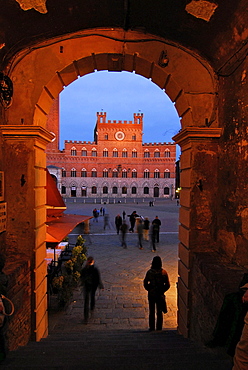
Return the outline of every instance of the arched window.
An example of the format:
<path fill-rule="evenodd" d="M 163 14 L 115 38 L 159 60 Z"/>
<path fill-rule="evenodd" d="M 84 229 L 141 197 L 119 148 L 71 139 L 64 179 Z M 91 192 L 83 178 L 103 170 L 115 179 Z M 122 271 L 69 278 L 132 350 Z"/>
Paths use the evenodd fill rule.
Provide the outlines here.
<path fill-rule="evenodd" d="M 62 168 L 62 177 L 66 177 L 66 172 L 65 168 Z"/>
<path fill-rule="evenodd" d="M 127 158 L 128 156 L 128 154 L 127 149 L 124 148 L 122 152 L 122 156 L 123 158 Z"/>
<path fill-rule="evenodd" d="M 171 157 L 170 156 L 170 150 L 168 149 L 166 149 L 164 153 L 164 156 L 167 158 Z"/>
<path fill-rule="evenodd" d="M 113 157 L 118 157 L 118 151 L 115 147 L 113 150 Z"/>
<path fill-rule="evenodd" d="M 157 148 L 154 153 L 154 157 L 156 158 L 160 157 L 160 152 Z"/>
<path fill-rule="evenodd" d="M 134 194 L 138 193 L 137 192 L 137 187 L 133 186 L 131 189 L 131 193 Z"/>
<path fill-rule="evenodd" d="M 84 167 L 81 171 L 81 177 L 87 177 L 87 171 Z"/>
<path fill-rule="evenodd" d="M 96 186 L 92 186 L 91 191 L 92 194 L 97 194 L 97 187 Z"/>
<path fill-rule="evenodd" d="M 72 169 L 71 170 L 71 177 L 76 177 L 76 169 L 74 168 Z"/>
<path fill-rule="evenodd" d="M 87 156 L 87 152 L 86 148 L 82 148 L 81 155 L 83 156 Z"/>
<path fill-rule="evenodd" d="M 105 169 L 103 171 L 103 177 L 106 177 L 104 178 L 108 177 L 108 171 L 109 170 Z"/>
<path fill-rule="evenodd" d="M 91 154 L 93 157 L 97 157 L 97 150 L 94 148 L 92 148 Z"/>
<path fill-rule="evenodd" d="M 144 193 L 145 195 L 149 194 L 149 187 L 144 187 Z"/>
<path fill-rule="evenodd" d="M 122 174 L 122 178 L 127 178 L 127 170 L 125 169 L 123 169 Z"/>
<path fill-rule="evenodd" d="M 154 172 L 154 178 L 160 178 L 160 173 L 158 169 L 157 168 Z"/>
<path fill-rule="evenodd" d="M 136 135 L 132 135 L 132 140 L 135 141 L 136 141 Z"/>
<path fill-rule="evenodd" d="M 117 178 L 118 176 L 118 170 L 116 169 L 114 169 L 112 173 L 112 177 L 113 177 Z"/>
<path fill-rule="evenodd" d="M 149 158 L 150 157 L 150 153 L 148 149 L 147 148 L 144 152 L 144 158 Z"/>
<path fill-rule="evenodd" d="M 138 170 L 134 169 L 132 171 L 132 178 L 137 178 L 137 171 Z"/>
<path fill-rule="evenodd" d="M 149 178 L 150 177 L 150 173 L 148 169 L 145 169 L 144 174 L 144 178 Z"/>
<path fill-rule="evenodd" d="M 66 186 L 62 185 L 61 190 L 61 194 L 66 194 Z"/>
<path fill-rule="evenodd" d="M 105 134 L 104 136 L 104 140 L 108 140 L 108 134 Z"/>
<path fill-rule="evenodd" d="M 94 167 L 91 172 L 91 177 L 97 177 L 97 171 Z"/>
<path fill-rule="evenodd" d="M 114 186 L 112 190 L 113 195 L 114 194 L 117 194 L 118 192 L 118 190 L 116 186 Z"/>
<path fill-rule="evenodd" d="M 108 157 L 108 150 L 105 148 L 103 151 L 103 157 Z"/>
<path fill-rule="evenodd" d="M 71 156 L 76 156 L 77 155 L 77 151 L 75 147 L 72 147 L 71 150 Z"/>
<path fill-rule="evenodd" d="M 122 194 L 127 194 L 127 188 L 128 187 L 124 186 L 122 188 Z"/>
<path fill-rule="evenodd" d="M 105 186 L 103 188 L 103 194 L 108 194 L 108 188 L 109 187 Z"/>
<path fill-rule="evenodd" d="M 167 170 L 165 170 L 164 174 L 164 178 L 170 178 L 170 172 L 167 168 Z"/>
<path fill-rule="evenodd" d="M 169 195 L 169 187 L 164 187 L 164 195 Z"/>
<path fill-rule="evenodd" d="M 132 158 L 137 158 L 137 151 L 138 150 L 134 149 L 132 151 Z"/>

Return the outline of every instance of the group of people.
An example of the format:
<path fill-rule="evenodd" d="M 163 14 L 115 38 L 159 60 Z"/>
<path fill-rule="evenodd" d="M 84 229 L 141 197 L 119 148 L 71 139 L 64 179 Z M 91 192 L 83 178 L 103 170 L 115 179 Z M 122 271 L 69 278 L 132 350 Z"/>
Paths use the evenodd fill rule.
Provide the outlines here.
<path fill-rule="evenodd" d="M 100 216 L 104 216 L 105 214 L 105 208 L 103 207 L 99 208 L 101 209 L 94 208 L 92 212 L 93 214 L 93 220 L 94 222 L 98 222 L 98 217 Z"/>
<path fill-rule="evenodd" d="M 143 240 L 149 241 L 149 234 L 151 238 L 152 247 L 152 251 L 155 252 L 156 250 L 156 243 L 159 243 L 159 235 L 161 224 L 160 220 L 157 215 L 151 223 L 147 217 L 143 218 L 142 216 L 138 215 L 136 211 L 134 211 L 128 216 L 130 221 L 130 225 L 129 232 L 134 232 L 136 227 L 138 238 L 138 245 L 139 249 L 143 249 Z M 127 248 L 126 239 L 126 235 L 128 231 L 128 226 L 125 219 L 120 216 L 118 213 L 115 219 L 115 226 L 118 235 L 121 231 L 121 245 L 125 248 Z"/>
<path fill-rule="evenodd" d="M 163 320 L 163 313 L 167 313 L 167 307 L 164 293 L 170 288 L 170 284 L 168 275 L 165 269 L 162 268 L 162 259 L 157 255 L 152 261 L 151 267 L 147 272 L 143 281 L 144 288 L 148 291 L 149 313 L 149 331 L 158 330 L 162 330 Z M 85 265 L 81 271 L 81 283 L 83 287 L 84 297 L 84 323 L 87 324 L 89 317 L 89 312 L 93 313 L 95 306 L 95 295 L 97 288 L 104 289 L 99 270 L 95 265 L 93 257 L 88 257 Z"/>

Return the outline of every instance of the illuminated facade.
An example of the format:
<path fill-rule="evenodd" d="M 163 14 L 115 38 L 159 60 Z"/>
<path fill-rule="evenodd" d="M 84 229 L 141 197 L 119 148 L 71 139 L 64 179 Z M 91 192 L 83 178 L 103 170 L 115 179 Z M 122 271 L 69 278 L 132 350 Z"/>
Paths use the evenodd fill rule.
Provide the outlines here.
<path fill-rule="evenodd" d="M 54 166 L 61 168 L 61 184 L 57 183 L 63 196 L 70 197 L 100 197 L 105 198 L 134 197 L 165 197 L 163 198 L 174 197 L 175 185 L 176 143 L 142 143 L 143 125 L 143 113 L 134 114 L 134 121 L 111 121 L 106 119 L 106 112 L 98 112 L 94 133 L 94 142 L 78 141 L 65 141 L 65 147 L 63 151 L 56 150 L 56 142 L 51 144 L 47 151 L 47 163 L 49 171 L 53 173 Z"/>

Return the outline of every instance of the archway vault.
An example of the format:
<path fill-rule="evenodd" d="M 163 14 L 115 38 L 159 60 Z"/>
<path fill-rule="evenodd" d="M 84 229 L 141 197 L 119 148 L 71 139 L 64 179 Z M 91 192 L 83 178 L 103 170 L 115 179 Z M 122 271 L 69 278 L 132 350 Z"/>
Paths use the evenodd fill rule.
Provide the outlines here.
<path fill-rule="evenodd" d="M 199 127 L 208 126 L 217 127 L 216 110 L 216 81 L 212 70 L 208 63 L 193 52 L 171 42 L 154 36 L 131 31 L 125 32 L 119 29 L 106 29 L 86 31 L 50 40 L 23 51 L 9 64 L 9 74 L 14 84 L 14 96 L 12 106 L 9 110 L 7 119 L 10 124 L 33 124 L 45 127 L 48 113 L 54 100 L 63 89 L 79 77 L 101 70 L 134 72 L 151 80 L 161 88 L 170 98 L 174 103 L 181 121 L 182 129 L 191 126 Z"/>
<path fill-rule="evenodd" d="M 190 305 L 190 254 L 192 236 L 191 193 L 195 182 L 202 170 L 201 162 L 192 172 L 192 153 L 199 151 L 205 152 L 211 145 L 211 154 L 214 159 L 217 152 L 216 145 L 212 143 L 212 138 L 219 137 L 217 113 L 217 85 L 214 73 L 209 64 L 195 53 L 171 42 L 154 36 L 132 31 L 125 32 L 120 29 L 97 29 L 52 39 L 36 45 L 19 53 L 8 65 L 8 74 L 14 85 L 13 103 L 5 113 L 5 123 L 2 127 L 2 134 L 6 141 L 6 151 L 14 157 L 12 172 L 28 178 L 27 187 L 29 191 L 23 198 L 29 211 L 25 216 L 28 224 L 29 240 L 17 241 L 21 252 L 28 246 L 33 276 L 32 294 L 33 330 L 36 341 L 47 334 L 46 285 L 45 244 L 46 222 L 46 187 L 45 170 L 46 164 L 45 147 L 53 135 L 46 130 L 47 117 L 54 100 L 65 87 L 81 76 L 101 70 L 134 72 L 151 80 L 167 93 L 174 104 L 181 119 L 182 132 L 177 135 L 177 141 L 182 147 L 182 190 L 181 204 L 182 208 L 180 219 L 182 225 L 180 233 L 181 249 L 181 271 L 179 309 L 183 314 L 180 320 L 180 330 L 185 336 L 189 336 L 190 318 L 187 310 Z M 18 160 L 18 153 L 15 149 L 15 139 L 27 157 Z M 14 202 L 17 195 L 9 188 L 5 193 Z M 18 223 L 12 225 L 11 233 L 18 235 Z M 198 146 L 198 142 L 203 142 L 207 136 L 210 144 Z"/>

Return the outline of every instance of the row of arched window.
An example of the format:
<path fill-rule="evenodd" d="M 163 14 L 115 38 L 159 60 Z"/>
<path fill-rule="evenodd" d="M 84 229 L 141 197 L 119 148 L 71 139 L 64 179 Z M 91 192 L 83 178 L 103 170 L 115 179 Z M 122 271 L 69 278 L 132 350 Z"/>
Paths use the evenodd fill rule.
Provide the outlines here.
<path fill-rule="evenodd" d="M 162 154 L 159 149 L 156 149 L 153 154 L 154 158 L 158 158 L 163 157 L 168 158 L 172 155 L 171 154 L 169 149 L 166 149 Z M 116 157 L 115 158 L 119 157 L 119 155 L 123 158 L 127 158 L 128 156 L 128 150 L 124 148 L 120 154 L 116 148 L 112 150 L 112 157 Z M 150 158 L 151 154 L 149 150 L 147 149 L 146 149 L 143 154 L 144 158 Z M 133 158 L 137 158 L 138 157 L 137 150 L 133 149 L 131 153 L 131 157 Z M 87 150 L 83 148 L 81 151 L 81 156 L 85 157 L 89 155 Z M 103 151 L 102 156 L 105 157 L 109 157 L 109 152 L 107 148 L 106 147 Z M 97 151 L 94 147 L 91 151 L 91 156 L 96 157 L 98 156 Z M 71 156 L 77 156 L 77 152 L 76 148 L 72 148 L 71 151 Z"/>
<path fill-rule="evenodd" d="M 127 169 L 124 169 L 120 171 L 117 169 L 109 169 L 105 168 L 101 174 L 101 176 L 99 176 L 99 171 L 98 171 L 94 168 L 92 169 L 90 174 L 84 167 L 81 171 L 81 177 L 103 177 L 105 178 L 109 177 L 118 178 L 118 177 L 125 178 L 131 177 L 132 178 L 137 178 L 137 171 L 138 170 L 134 169 L 131 171 L 131 175 L 129 175 L 130 171 L 130 169 L 126 170 Z M 159 168 L 157 169 L 152 173 L 149 169 L 145 169 L 143 173 L 143 178 L 149 179 L 147 178 L 170 178 L 170 172 L 167 168 L 164 172 L 160 172 Z M 69 177 L 78 177 L 78 173 L 75 168 L 74 169 L 73 167 L 69 173 Z M 67 177 L 68 175 L 67 171 L 64 169 L 62 169 L 62 177 Z"/>
<path fill-rule="evenodd" d="M 97 194 L 97 187 L 95 186 L 90 187 L 92 188 L 85 189 L 87 188 L 82 189 L 82 195 L 86 195 L 87 191 L 90 191 L 92 195 L 93 194 Z M 155 189 L 150 189 L 149 187 L 145 186 L 143 189 L 143 193 L 144 195 L 148 195 L 151 193 L 149 192 L 154 190 Z M 111 190 L 108 186 L 103 186 L 102 191 L 103 194 L 110 194 Z M 124 185 L 121 189 L 121 194 L 125 195 L 128 191 L 128 188 L 125 186 Z M 136 186 L 132 186 L 131 189 L 131 194 L 133 195 L 137 194 L 137 188 Z M 169 195 L 170 191 L 169 187 L 164 187 L 163 191 L 164 193 L 164 195 Z M 112 194 L 118 194 L 118 190 L 117 186 L 113 186 L 112 188 Z M 66 188 L 63 184 L 62 187 L 62 194 L 66 194 Z"/>

